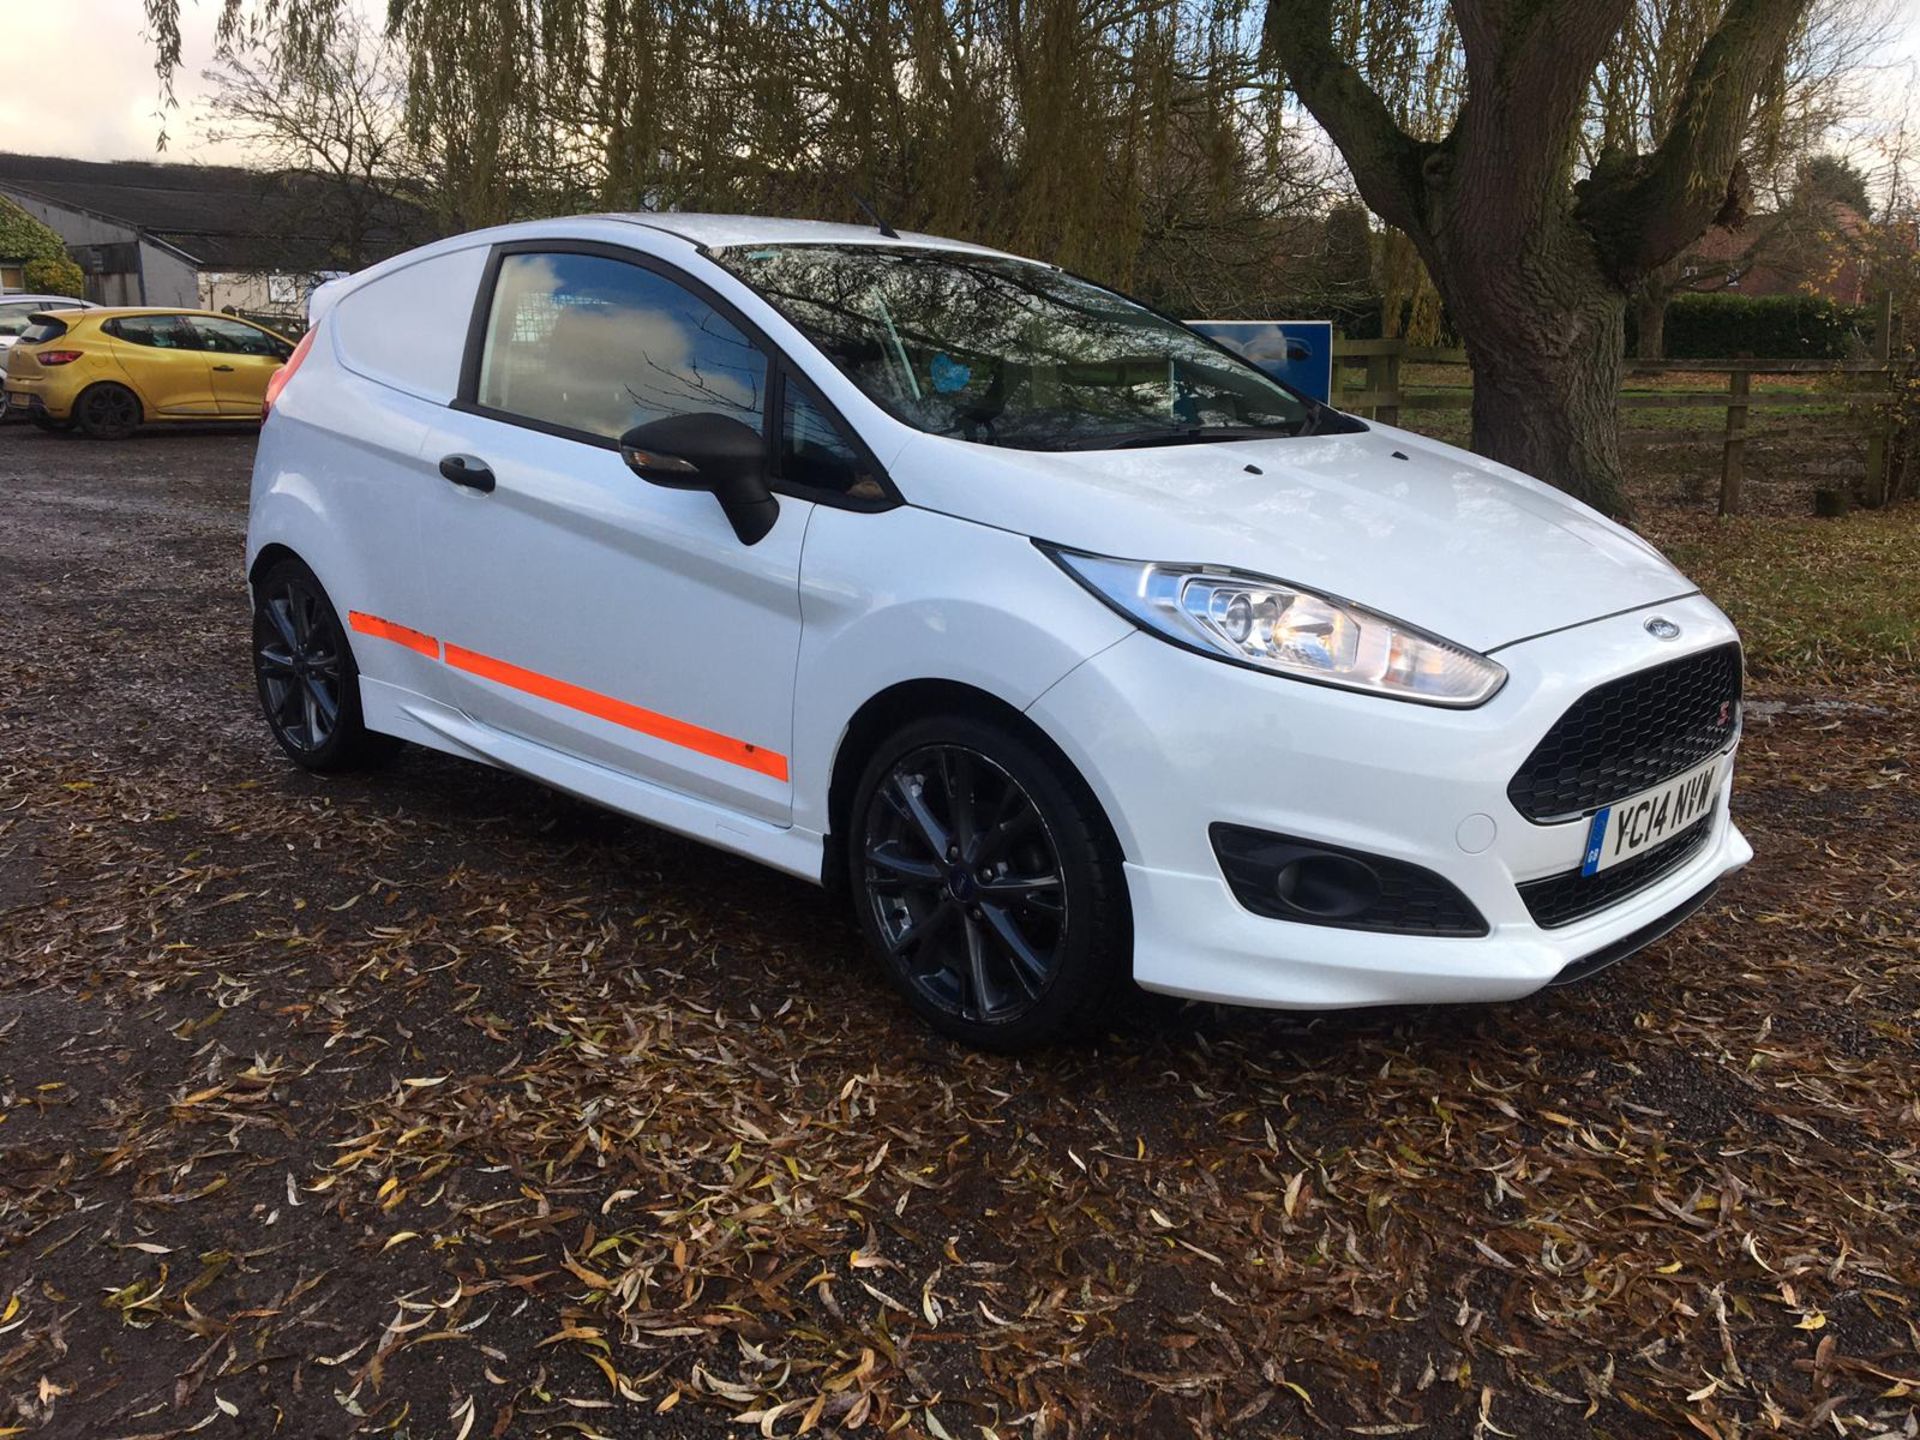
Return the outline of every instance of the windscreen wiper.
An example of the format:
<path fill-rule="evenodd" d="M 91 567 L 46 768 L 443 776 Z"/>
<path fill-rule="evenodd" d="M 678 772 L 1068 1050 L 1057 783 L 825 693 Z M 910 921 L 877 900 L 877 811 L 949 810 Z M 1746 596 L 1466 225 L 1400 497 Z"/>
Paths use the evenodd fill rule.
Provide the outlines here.
<path fill-rule="evenodd" d="M 1189 444 L 1219 443 L 1275 438 L 1291 438 L 1302 433 L 1302 426 L 1197 426 L 1162 428 L 1076 437 L 1062 441 L 1057 448 L 1065 450 L 1113 450 Z"/>

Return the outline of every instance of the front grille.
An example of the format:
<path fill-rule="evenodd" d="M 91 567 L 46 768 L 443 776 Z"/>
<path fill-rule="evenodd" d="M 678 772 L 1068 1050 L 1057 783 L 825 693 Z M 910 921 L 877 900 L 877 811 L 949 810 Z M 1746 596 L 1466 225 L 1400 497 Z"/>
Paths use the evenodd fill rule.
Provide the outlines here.
<path fill-rule="evenodd" d="M 1679 774 L 1726 748 L 1736 733 L 1742 669 L 1738 644 L 1730 644 L 1646 669 L 1596 687 L 1581 698 L 1556 722 L 1509 783 L 1508 794 L 1517 811 L 1537 824 L 1570 820 L 1641 792 Z"/>
<path fill-rule="evenodd" d="M 1701 850 L 1710 835 L 1715 816 L 1710 813 L 1664 845 L 1592 876 L 1584 876 L 1577 870 L 1521 884 L 1517 888 L 1535 922 L 1545 929 L 1564 926 L 1608 907 L 1648 887 L 1681 867 Z"/>

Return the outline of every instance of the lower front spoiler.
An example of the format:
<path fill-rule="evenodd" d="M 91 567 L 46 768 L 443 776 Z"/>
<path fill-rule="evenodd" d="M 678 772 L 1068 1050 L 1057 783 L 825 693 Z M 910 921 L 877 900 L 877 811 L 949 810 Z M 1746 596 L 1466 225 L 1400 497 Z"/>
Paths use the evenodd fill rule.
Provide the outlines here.
<path fill-rule="evenodd" d="M 1719 881 L 1715 880 L 1664 915 L 1591 953 L 1570 962 L 1548 983 L 1549 987 L 1568 986 L 1584 980 L 1646 948 L 1676 929 L 1709 901 L 1718 888 Z"/>
<path fill-rule="evenodd" d="M 1469 894 L 1493 923 L 1492 933 L 1482 938 L 1370 933 L 1261 917 L 1239 905 L 1223 877 L 1164 871 L 1127 863 L 1126 871 L 1135 924 L 1134 979 L 1144 989 L 1210 1002 L 1315 1011 L 1406 1004 L 1498 1003 L 1520 999 L 1554 983 L 1578 979 L 1653 943 L 1703 906 L 1718 882 L 1750 861 L 1753 850 L 1727 815 L 1723 802 L 1712 841 L 1691 861 L 1644 892 L 1566 927 L 1548 930 L 1533 924 L 1516 892 Z"/>

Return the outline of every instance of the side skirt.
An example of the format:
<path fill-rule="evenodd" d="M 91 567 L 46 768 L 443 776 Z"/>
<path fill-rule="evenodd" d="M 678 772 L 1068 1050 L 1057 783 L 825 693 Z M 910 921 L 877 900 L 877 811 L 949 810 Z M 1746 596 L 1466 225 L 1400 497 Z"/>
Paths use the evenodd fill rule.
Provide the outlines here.
<path fill-rule="evenodd" d="M 439 751 L 512 771 L 616 812 L 761 863 L 815 884 L 821 883 L 824 836 L 811 830 L 773 825 L 480 724 L 462 712 L 408 690 L 363 676 L 360 681 L 366 726 Z"/>

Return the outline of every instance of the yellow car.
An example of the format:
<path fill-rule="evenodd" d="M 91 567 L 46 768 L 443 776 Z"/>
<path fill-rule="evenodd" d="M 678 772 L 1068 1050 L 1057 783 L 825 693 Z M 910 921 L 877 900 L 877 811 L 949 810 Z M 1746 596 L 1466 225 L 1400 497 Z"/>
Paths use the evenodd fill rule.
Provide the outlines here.
<path fill-rule="evenodd" d="M 145 422 L 261 419 L 268 380 L 295 348 L 288 338 L 246 321 L 205 311 L 142 308 L 36 311 L 6 356 L 5 395 L 8 417 L 24 417 L 49 430 L 76 426 L 91 438 L 124 439 Z"/>

